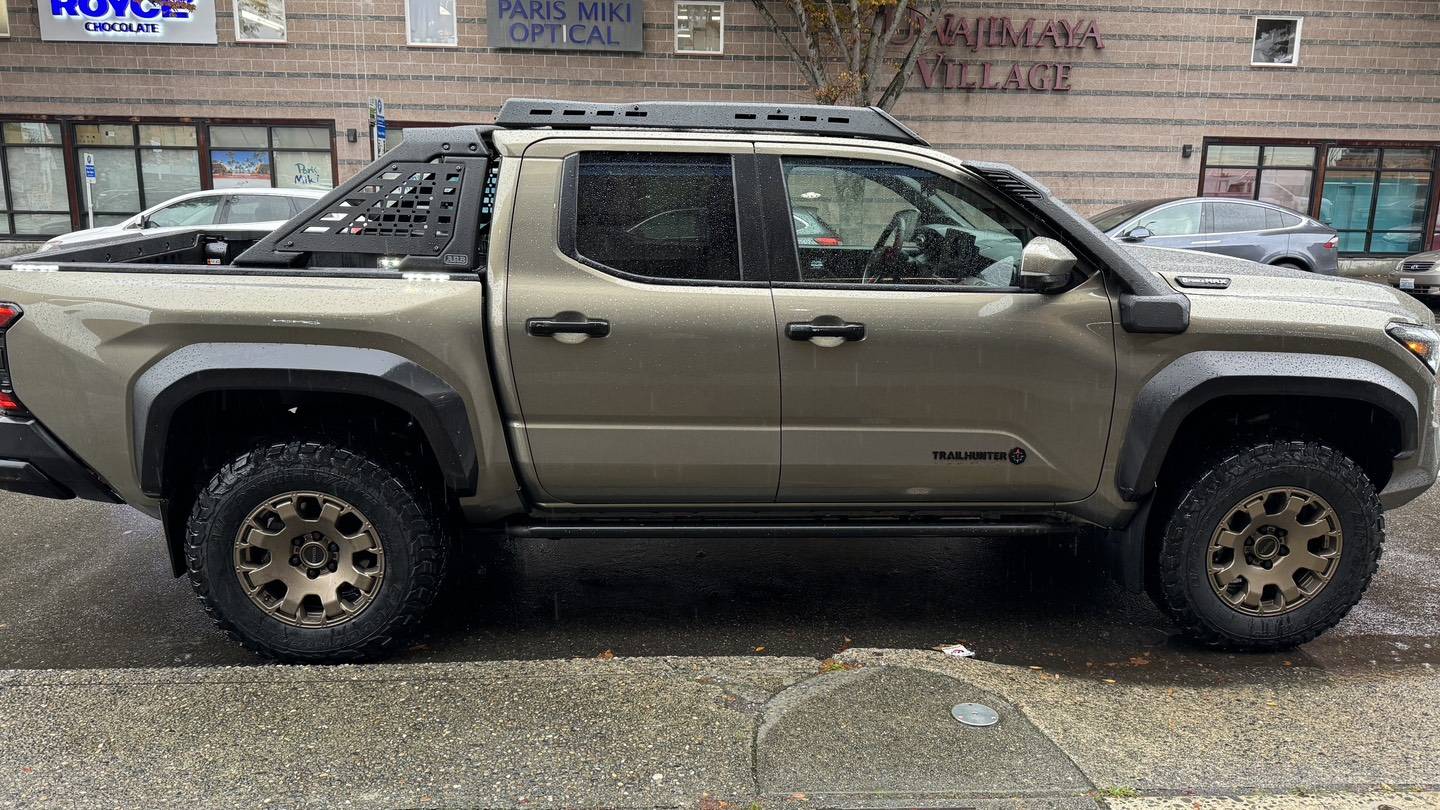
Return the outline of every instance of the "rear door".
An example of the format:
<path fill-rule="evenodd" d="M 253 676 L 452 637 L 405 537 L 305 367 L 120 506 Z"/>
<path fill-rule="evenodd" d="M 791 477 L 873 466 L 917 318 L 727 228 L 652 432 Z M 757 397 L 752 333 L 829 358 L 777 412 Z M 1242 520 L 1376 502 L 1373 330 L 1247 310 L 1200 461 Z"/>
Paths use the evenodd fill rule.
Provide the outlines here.
<path fill-rule="evenodd" d="M 1109 428 L 1116 372 L 1110 304 L 1101 274 L 1077 274 L 1072 289 L 1048 296 L 1016 287 L 1021 246 L 1036 235 L 1052 236 L 1004 201 L 945 164 L 898 151 L 878 160 L 874 150 L 834 146 L 799 152 L 796 146 L 759 144 L 761 176 L 773 176 L 769 222 L 793 222 L 784 207 L 814 209 L 834 232 L 838 244 L 817 244 L 792 230 L 772 258 L 783 398 L 781 502 L 1047 502 L 1079 500 L 1098 485 Z M 896 217 L 919 222 L 915 236 L 894 235 Z"/>
<path fill-rule="evenodd" d="M 556 138 L 531 144 L 523 158 L 511 234 L 505 297 L 506 338 L 526 438 L 520 465 L 529 482 L 551 501 L 585 503 L 772 502 L 779 475 L 780 392 L 775 321 L 763 251 L 751 235 L 758 217 L 751 144 L 655 140 L 575 141 Z"/>
<path fill-rule="evenodd" d="M 1262 262 L 1284 253 L 1287 247 L 1287 236 L 1283 233 L 1277 233 L 1280 225 L 1280 213 L 1261 206 L 1240 202 L 1215 201 L 1206 203 L 1206 233 L 1192 244 L 1195 248 L 1209 252 Z"/>

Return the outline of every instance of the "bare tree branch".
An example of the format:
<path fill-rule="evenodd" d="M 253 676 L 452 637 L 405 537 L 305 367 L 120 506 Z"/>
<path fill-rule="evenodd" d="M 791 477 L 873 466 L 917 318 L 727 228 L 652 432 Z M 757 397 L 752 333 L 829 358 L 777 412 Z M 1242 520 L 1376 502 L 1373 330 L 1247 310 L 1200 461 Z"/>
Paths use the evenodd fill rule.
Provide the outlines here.
<path fill-rule="evenodd" d="M 839 25 L 838 14 L 833 0 L 825 0 L 828 22 L 831 36 L 834 42 L 835 48 L 848 57 L 849 49 L 846 45 L 843 34 Z M 848 63 L 848 58 L 844 62 Z"/>
<path fill-rule="evenodd" d="M 874 86 L 884 55 L 895 38 L 908 11 L 910 0 L 899 0 L 893 20 L 887 28 L 885 24 L 886 13 L 883 7 L 876 9 L 862 73 L 862 94 L 861 103 L 867 105 L 873 103 Z"/>
<path fill-rule="evenodd" d="M 942 0 L 930 0 L 925 26 L 916 36 L 892 79 L 876 105 L 887 110 L 896 102 L 903 91 L 914 69 L 916 61 L 925 44 L 933 33 L 939 20 L 942 7 Z"/>
<path fill-rule="evenodd" d="M 813 61 L 803 56 L 763 0 L 751 0 L 752 4 L 756 7 L 774 33 L 784 44 L 795 62 L 800 66 L 813 90 L 817 92 L 823 88 L 824 82 L 821 74 L 817 72 L 818 53 L 811 45 L 809 48 Z M 803 28 L 804 20 L 802 16 L 799 21 Z M 802 29 L 802 35 L 809 39 Z"/>

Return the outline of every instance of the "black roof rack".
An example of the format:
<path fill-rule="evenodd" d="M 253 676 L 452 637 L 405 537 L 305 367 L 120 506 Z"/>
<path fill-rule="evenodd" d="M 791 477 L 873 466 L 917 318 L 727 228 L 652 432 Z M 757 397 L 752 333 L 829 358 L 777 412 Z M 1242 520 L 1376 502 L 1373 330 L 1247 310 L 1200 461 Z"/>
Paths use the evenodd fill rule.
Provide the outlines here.
<path fill-rule="evenodd" d="M 772 105 L 725 102 L 668 102 L 604 103 L 520 98 L 506 100 L 495 122 L 499 126 L 509 128 L 549 127 L 560 128 L 588 128 L 601 127 L 796 133 L 821 136 L 866 138 L 924 146 L 929 146 L 920 136 L 880 108 L 795 104 Z"/>

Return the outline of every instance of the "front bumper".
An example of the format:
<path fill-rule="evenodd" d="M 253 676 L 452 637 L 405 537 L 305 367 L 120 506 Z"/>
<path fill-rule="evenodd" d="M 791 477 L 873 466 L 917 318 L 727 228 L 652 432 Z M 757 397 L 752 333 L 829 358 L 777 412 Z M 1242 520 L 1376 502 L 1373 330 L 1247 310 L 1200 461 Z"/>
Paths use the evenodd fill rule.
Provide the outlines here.
<path fill-rule="evenodd" d="M 1390 284 L 1404 292 L 1417 296 L 1429 296 L 1440 295 L 1440 271 L 1399 271 L 1390 279 Z"/>
<path fill-rule="evenodd" d="M 0 489 L 42 497 L 62 499 L 76 498 L 115 503 L 121 502 L 108 485 L 80 461 L 38 422 L 32 418 L 0 416 Z"/>

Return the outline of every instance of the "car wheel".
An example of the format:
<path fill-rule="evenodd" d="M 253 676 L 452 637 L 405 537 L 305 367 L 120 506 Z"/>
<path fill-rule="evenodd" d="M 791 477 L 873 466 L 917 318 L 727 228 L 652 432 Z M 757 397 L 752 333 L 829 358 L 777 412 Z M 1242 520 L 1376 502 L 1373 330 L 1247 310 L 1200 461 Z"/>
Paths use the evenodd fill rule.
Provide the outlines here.
<path fill-rule="evenodd" d="M 1298 262 L 1290 260 L 1280 260 L 1272 263 L 1273 266 L 1282 267 L 1306 272 L 1310 272 L 1309 268 Z"/>
<path fill-rule="evenodd" d="M 392 650 L 415 628 L 434 599 L 446 568 L 448 543 L 427 501 L 376 461 L 332 444 L 299 441 L 268 445 L 240 456 L 218 470 L 195 501 L 187 526 L 186 553 L 189 576 L 197 596 L 219 628 L 250 649 L 266 657 L 291 662 L 348 662 L 375 658 Z"/>
<path fill-rule="evenodd" d="M 1161 606 L 1191 638 L 1210 646 L 1252 651 L 1279 650 L 1306 643 L 1336 624 L 1359 601 L 1377 567 L 1384 537 L 1381 509 L 1373 483 L 1352 459 L 1335 449 L 1317 442 L 1276 440 L 1252 444 L 1225 453 L 1185 487 L 1159 538 L 1156 595 Z"/>

